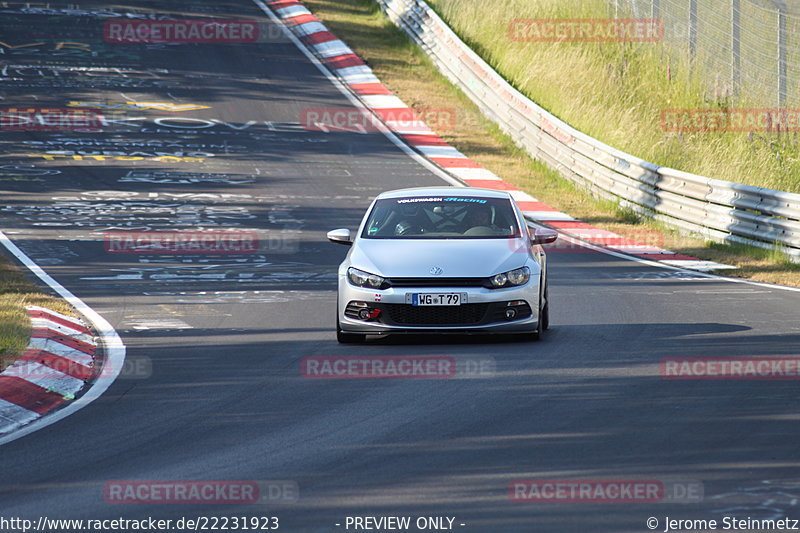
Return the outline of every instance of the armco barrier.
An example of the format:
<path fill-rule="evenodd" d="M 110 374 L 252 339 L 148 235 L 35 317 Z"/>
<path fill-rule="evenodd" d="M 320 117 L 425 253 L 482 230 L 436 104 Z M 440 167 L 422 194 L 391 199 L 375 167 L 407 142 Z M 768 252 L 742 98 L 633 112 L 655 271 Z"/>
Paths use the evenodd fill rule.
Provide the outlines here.
<path fill-rule="evenodd" d="M 766 248 L 779 248 L 800 263 L 800 194 L 749 186 L 700 176 L 656 165 L 615 149 L 578 131 L 549 113 L 515 89 L 464 43 L 423 0 L 375 0 L 391 20 L 421 46 L 445 76 L 465 92 L 484 114 L 497 123 L 522 148 L 580 186 L 588 189 L 597 196 L 619 202 L 623 206 L 677 228 L 702 235 L 711 240 L 743 243 Z"/>

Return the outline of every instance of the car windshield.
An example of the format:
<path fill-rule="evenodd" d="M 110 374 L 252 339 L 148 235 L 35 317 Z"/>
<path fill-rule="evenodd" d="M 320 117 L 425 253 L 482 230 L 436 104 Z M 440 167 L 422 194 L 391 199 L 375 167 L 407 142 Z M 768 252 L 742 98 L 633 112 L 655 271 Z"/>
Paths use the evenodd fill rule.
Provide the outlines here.
<path fill-rule="evenodd" d="M 361 237 L 369 239 L 482 239 L 520 237 L 520 231 L 510 199 L 461 196 L 440 196 L 438 197 L 413 197 L 381 199 L 376 202 L 369 216 Z"/>

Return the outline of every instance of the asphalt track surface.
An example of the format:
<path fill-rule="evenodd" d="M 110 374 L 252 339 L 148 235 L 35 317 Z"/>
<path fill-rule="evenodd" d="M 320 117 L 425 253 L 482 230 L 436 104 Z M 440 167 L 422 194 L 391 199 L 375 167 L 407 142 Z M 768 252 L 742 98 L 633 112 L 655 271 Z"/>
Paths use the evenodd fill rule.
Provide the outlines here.
<path fill-rule="evenodd" d="M 64 420 L 3 446 L 0 452 L 0 514 L 7 518 L 177 518 L 183 516 L 279 516 L 283 532 L 343 532 L 345 516 L 452 516 L 460 532 L 645 531 L 647 517 L 696 518 L 800 516 L 797 380 L 679 381 L 661 379 L 659 362 L 666 357 L 796 356 L 800 350 L 800 293 L 661 269 L 583 249 L 550 253 L 551 329 L 539 343 L 510 339 L 418 337 L 372 341 L 362 346 L 338 345 L 334 335 L 335 271 L 346 250 L 324 240 L 327 229 L 356 226 L 371 198 L 386 189 L 443 184 L 379 133 L 305 131 L 296 124 L 303 108 L 352 104 L 249 0 L 195 1 L 128 2 L 116 12 L 257 19 L 272 29 L 264 42 L 245 44 L 120 45 L 102 41 L 102 17 L 66 12 L 43 15 L 0 12 L 4 44 L 46 43 L 3 50 L 0 83 L 1 107 L 65 107 L 70 102 L 102 102 L 115 121 L 101 132 L 5 131 L 0 139 L 0 225 L 21 249 L 110 322 L 126 342 L 128 359 L 146 364 L 124 373 L 101 398 Z M 111 504 L 104 501 L 103 485 L 112 480 L 292 480 L 300 487 L 298 502 L 277 505 Z M 312 355 L 439 355 L 492 357 L 496 371 L 477 378 L 442 380 L 309 380 L 300 376 L 300 359 Z M 512 479 L 649 479 L 702 482 L 704 497 L 692 503 L 512 503 L 507 492 Z M 225 256 L 155 256 L 106 253 L 102 238 L 105 231 L 199 228 L 256 229 L 273 240 L 263 253 Z M 131 101 L 209 106 L 187 112 L 124 108 Z M 55 49 L 63 41 L 89 43 L 90 49 Z M 101 3 L 84 2 L 78 9 L 101 9 Z"/>

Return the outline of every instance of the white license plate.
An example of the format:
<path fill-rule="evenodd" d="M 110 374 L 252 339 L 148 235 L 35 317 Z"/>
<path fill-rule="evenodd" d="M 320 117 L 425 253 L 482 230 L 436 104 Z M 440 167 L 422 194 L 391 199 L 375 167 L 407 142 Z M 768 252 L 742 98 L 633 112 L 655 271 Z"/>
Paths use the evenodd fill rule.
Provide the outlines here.
<path fill-rule="evenodd" d="M 416 306 L 458 306 L 467 303 L 467 293 L 414 293 L 409 295 L 411 305 Z"/>

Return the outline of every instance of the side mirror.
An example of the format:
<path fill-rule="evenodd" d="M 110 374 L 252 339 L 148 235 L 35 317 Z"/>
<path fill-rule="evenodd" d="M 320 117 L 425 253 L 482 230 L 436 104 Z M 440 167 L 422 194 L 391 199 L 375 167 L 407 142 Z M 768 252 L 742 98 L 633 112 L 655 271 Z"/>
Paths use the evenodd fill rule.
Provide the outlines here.
<path fill-rule="evenodd" d="M 353 243 L 351 239 L 351 231 L 348 229 L 335 229 L 327 233 L 327 239 L 331 242 L 338 244 L 348 245 L 352 245 Z"/>
<path fill-rule="evenodd" d="M 546 244 L 555 242 L 558 238 L 558 232 L 554 230 L 547 228 L 536 228 L 531 236 L 531 245 L 537 245 Z"/>

